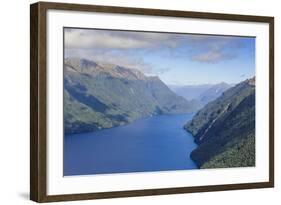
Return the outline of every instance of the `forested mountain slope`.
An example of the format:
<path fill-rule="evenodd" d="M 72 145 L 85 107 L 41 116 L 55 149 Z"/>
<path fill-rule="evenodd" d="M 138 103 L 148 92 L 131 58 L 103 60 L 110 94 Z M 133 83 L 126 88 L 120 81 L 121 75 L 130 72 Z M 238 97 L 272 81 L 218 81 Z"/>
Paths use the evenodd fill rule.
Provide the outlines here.
<path fill-rule="evenodd" d="M 123 67 L 116 65 L 104 64 L 100 64 L 96 62 L 85 59 L 73 58 L 66 58 L 64 64 L 64 129 L 66 134 L 73 133 L 87 132 L 126 124 L 136 119 L 149 116 L 162 114 L 187 113 L 195 111 L 195 105 L 174 93 L 157 77 L 149 77 L 137 70 Z"/>
<path fill-rule="evenodd" d="M 196 114 L 193 119 L 185 125 L 185 129 L 192 133 L 198 146 L 191 154 L 191 157 L 199 167 L 204 168 L 233 167 L 255 166 L 255 77 L 244 81 L 231 88 L 226 91 L 218 98 L 216 100 L 209 103 Z"/>

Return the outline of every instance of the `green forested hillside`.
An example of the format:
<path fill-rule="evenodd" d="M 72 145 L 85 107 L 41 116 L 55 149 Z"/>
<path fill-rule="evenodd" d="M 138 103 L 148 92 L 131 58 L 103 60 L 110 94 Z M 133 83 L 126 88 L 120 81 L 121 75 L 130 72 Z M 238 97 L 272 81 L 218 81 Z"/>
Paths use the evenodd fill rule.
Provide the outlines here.
<path fill-rule="evenodd" d="M 215 156 L 207 162 L 202 165 L 201 168 L 218 168 L 239 167 L 243 167 L 254 166 L 255 164 L 255 137 L 253 136 L 249 136 L 248 138 L 240 140 L 241 141 L 237 143 L 232 146 L 231 146 L 223 152 Z"/>
<path fill-rule="evenodd" d="M 225 91 L 219 98 L 214 101 L 209 103 L 196 114 L 192 121 L 191 121 L 185 125 L 185 129 L 189 131 L 193 134 L 198 147 L 191 153 L 191 157 L 199 167 L 204 168 L 230 167 L 247 166 L 255 166 L 255 79 L 253 78 L 245 81 Z"/>
<path fill-rule="evenodd" d="M 193 112 L 197 108 L 194 104 L 175 94 L 157 77 L 147 77 L 138 70 L 130 69 L 114 65 L 100 64 L 84 59 L 69 58 L 65 59 L 64 70 L 64 117 L 65 133 L 76 133 L 92 131 L 126 124 L 139 118 L 166 113 L 186 113 Z"/>

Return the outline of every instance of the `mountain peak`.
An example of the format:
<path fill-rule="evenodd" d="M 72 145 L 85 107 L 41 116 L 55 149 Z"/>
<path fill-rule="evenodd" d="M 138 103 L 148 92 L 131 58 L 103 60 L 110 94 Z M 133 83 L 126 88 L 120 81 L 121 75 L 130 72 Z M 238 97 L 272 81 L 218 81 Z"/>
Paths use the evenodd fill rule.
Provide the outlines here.
<path fill-rule="evenodd" d="M 118 65 L 114 67 L 116 68 L 115 69 L 120 75 L 120 77 L 129 78 L 127 79 L 142 80 L 146 80 L 147 78 L 142 72 L 136 69 L 135 69 L 124 67 Z"/>
<path fill-rule="evenodd" d="M 97 66 L 97 62 L 96 64 L 94 61 L 92 61 L 85 59 L 81 58 L 83 59 L 80 59 L 80 63 L 82 67 L 96 67 Z"/>
<path fill-rule="evenodd" d="M 64 60 L 65 64 L 69 64 L 77 66 L 81 68 L 90 67 L 96 67 L 97 65 L 98 64 L 94 62 L 84 58 L 78 58 L 72 57 L 74 58 L 67 58 Z"/>
<path fill-rule="evenodd" d="M 66 58 L 64 62 L 65 65 L 68 70 L 92 75 L 94 76 L 102 73 L 105 74 L 115 77 L 128 79 L 135 80 L 145 80 L 149 77 L 147 77 L 140 71 L 136 69 L 124 67 L 125 66 L 116 65 L 108 63 L 97 62 L 83 58 Z"/>
<path fill-rule="evenodd" d="M 255 76 L 249 79 L 248 80 L 249 85 L 255 86 Z"/>
<path fill-rule="evenodd" d="M 82 58 L 67 58 L 64 60 L 64 64 L 67 69 L 73 71 L 77 72 L 90 74 L 94 72 L 98 66 L 98 64 L 96 62 L 92 61 Z"/>
<path fill-rule="evenodd" d="M 219 86 L 229 86 L 229 84 L 225 82 L 221 82 L 215 85 Z"/>
<path fill-rule="evenodd" d="M 157 81 L 161 79 L 157 76 L 149 76 L 148 78 L 152 81 Z"/>

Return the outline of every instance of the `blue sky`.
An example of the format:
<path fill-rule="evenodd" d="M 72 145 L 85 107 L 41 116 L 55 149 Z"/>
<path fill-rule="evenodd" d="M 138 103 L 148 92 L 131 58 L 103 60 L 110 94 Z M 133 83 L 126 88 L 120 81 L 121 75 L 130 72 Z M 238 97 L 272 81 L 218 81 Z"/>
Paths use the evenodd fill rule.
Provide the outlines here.
<path fill-rule="evenodd" d="M 73 29 L 67 28 L 64 33 L 65 43 L 65 57 L 74 57 L 85 58 L 99 62 L 111 63 L 130 68 L 137 69 L 150 76 L 157 76 L 167 84 L 179 85 L 210 84 L 223 82 L 232 83 L 237 83 L 255 75 L 255 38 L 251 37 L 218 36 L 210 35 L 180 34 L 122 31 L 87 29 Z"/>

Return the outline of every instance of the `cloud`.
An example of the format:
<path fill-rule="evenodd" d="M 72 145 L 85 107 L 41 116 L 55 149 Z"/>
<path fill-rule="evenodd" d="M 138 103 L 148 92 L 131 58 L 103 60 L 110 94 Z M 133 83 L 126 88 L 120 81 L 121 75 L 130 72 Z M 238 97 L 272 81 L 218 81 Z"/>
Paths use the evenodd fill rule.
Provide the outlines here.
<path fill-rule="evenodd" d="M 230 60 L 236 57 L 238 49 L 242 46 L 240 42 L 237 38 L 233 37 L 221 36 L 193 36 L 189 38 L 189 43 L 193 50 L 192 54 L 189 58 L 193 61 L 204 63 L 216 63 L 227 60 Z"/>
<path fill-rule="evenodd" d="M 64 37 L 65 41 L 65 52 L 67 56 L 80 57 L 86 58 L 101 62 L 105 62 L 138 69 L 147 74 L 153 73 L 157 74 L 167 72 L 169 68 L 159 67 L 159 65 L 152 65 L 146 62 L 146 57 L 153 56 L 159 56 L 170 59 L 181 58 L 200 63 L 218 63 L 222 61 L 230 60 L 238 56 L 239 51 L 243 46 L 238 37 L 188 34 L 157 33 L 153 32 L 121 31 L 115 30 L 84 29 L 65 29 L 65 33 Z"/>
<path fill-rule="evenodd" d="M 147 42 L 136 39 L 130 38 L 124 38 L 119 36 L 115 36 L 113 35 L 109 32 L 97 32 L 81 30 L 75 30 L 70 32 L 66 32 L 65 39 L 65 47 L 68 48 L 93 48 L 91 47 L 100 48 L 114 48 L 118 49 L 137 48 L 147 47 Z M 94 35 L 91 33 L 95 33 Z"/>
<path fill-rule="evenodd" d="M 143 56 L 149 55 L 153 52 L 158 52 L 160 47 L 175 48 L 179 42 L 179 37 L 162 33 L 140 32 L 135 32 L 112 30 L 84 29 L 65 29 L 64 37 L 65 49 L 65 57 L 77 57 L 89 59 L 97 62 L 113 64 L 123 66 L 129 68 L 137 69 L 148 75 L 158 75 L 168 71 L 169 68 L 151 64 L 146 62 Z"/>
<path fill-rule="evenodd" d="M 159 46 L 164 44 L 168 46 L 172 47 L 176 46 L 176 40 L 171 39 L 171 37 L 162 33 L 157 33 L 135 32 L 119 31 L 87 29 L 65 29 L 65 34 L 64 38 L 65 48 L 70 48 L 85 49 L 89 48 L 110 49 L 127 49 L 146 48 L 150 48 Z"/>
<path fill-rule="evenodd" d="M 191 59 L 194 61 L 206 63 L 216 63 L 221 61 L 233 59 L 235 56 L 233 55 L 224 53 L 220 51 L 214 50 L 213 50 L 200 54 L 192 56 Z"/>

